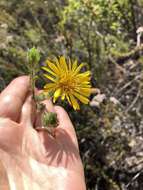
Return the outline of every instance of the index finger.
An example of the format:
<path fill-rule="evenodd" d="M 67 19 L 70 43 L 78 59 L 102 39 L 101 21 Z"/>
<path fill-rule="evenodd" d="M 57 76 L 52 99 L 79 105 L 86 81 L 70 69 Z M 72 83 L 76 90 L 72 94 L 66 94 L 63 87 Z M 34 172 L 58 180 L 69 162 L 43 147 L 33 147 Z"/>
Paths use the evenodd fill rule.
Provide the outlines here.
<path fill-rule="evenodd" d="M 26 97 L 29 90 L 29 77 L 25 76 L 23 76 L 15 79 L 4 89 L 0 95 L 0 117 L 7 117 L 15 121 L 17 121 L 20 115 L 21 109 Z"/>

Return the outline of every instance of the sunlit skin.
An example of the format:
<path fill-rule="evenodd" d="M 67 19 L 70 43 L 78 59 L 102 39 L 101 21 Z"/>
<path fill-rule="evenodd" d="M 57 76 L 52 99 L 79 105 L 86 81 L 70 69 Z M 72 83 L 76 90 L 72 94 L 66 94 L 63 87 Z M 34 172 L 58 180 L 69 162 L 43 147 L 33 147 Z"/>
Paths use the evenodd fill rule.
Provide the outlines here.
<path fill-rule="evenodd" d="M 34 104 L 29 93 L 29 77 L 23 76 L 12 81 L 8 86 L 0 95 L 0 157 L 2 170 L 0 173 L 4 177 L 0 181 L 0 189 L 7 190 L 9 189 L 16 190 L 85 190 L 85 184 L 83 168 L 79 153 L 77 140 L 74 128 L 67 114 L 63 108 L 55 106 L 48 100 L 44 101 L 45 104 L 48 110 L 57 113 L 59 121 L 59 125 L 55 130 L 55 138 L 49 135 L 47 131 L 38 131 L 33 128 L 36 127 L 40 127 L 38 115 L 36 115 Z"/>

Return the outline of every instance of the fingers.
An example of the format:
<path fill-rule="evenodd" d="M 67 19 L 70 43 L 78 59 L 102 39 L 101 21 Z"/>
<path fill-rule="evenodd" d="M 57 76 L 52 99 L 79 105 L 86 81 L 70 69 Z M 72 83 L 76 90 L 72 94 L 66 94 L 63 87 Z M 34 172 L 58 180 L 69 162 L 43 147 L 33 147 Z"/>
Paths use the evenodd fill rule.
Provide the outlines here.
<path fill-rule="evenodd" d="M 0 118 L 0 150 L 3 150 L 7 152 L 14 152 L 19 149 L 16 149 L 21 146 L 22 142 L 22 129 L 16 122 L 9 120 L 11 119 L 5 118 Z"/>
<path fill-rule="evenodd" d="M 70 134 L 75 136 L 75 131 L 72 123 L 67 113 L 63 108 L 59 106 L 56 106 L 54 107 L 58 117 L 59 123 L 58 129 L 59 128 L 66 130 L 67 133 L 71 133 Z"/>
<path fill-rule="evenodd" d="M 3 117 L 7 117 L 15 121 L 17 121 L 20 115 L 21 109 L 24 101 L 29 90 L 29 77 L 25 76 L 21 76 L 23 77 L 19 77 L 12 81 L 7 87 L 0 95 L 0 116 Z"/>
<path fill-rule="evenodd" d="M 46 100 L 42 102 L 45 104 L 45 105 L 48 112 L 55 112 L 54 106 L 51 100 Z"/>
<path fill-rule="evenodd" d="M 50 112 L 55 112 L 57 113 L 58 121 L 59 119 L 59 123 L 58 130 L 59 128 L 63 129 L 69 134 L 75 137 L 76 137 L 75 131 L 71 121 L 67 113 L 62 107 L 58 106 L 54 106 L 51 100 L 47 100 L 42 102 L 46 105 L 46 109 Z"/>
<path fill-rule="evenodd" d="M 41 117 L 41 113 L 38 113 L 36 119 L 35 125 L 39 132 L 43 134 L 44 134 L 45 137 L 45 130 L 44 133 L 43 132 L 43 130 L 40 130 L 42 125 Z M 42 102 L 46 107 L 46 110 L 49 112 L 55 112 L 54 106 L 51 100 L 46 100 Z M 47 134 L 48 136 L 48 133 Z"/>
<path fill-rule="evenodd" d="M 26 126 L 24 127 L 31 126 L 31 128 L 34 124 L 34 122 L 36 114 L 36 109 L 34 101 L 32 99 L 31 95 L 29 95 L 24 103 L 22 107 L 20 120 L 20 124 L 22 124 L 22 126 Z"/>
<path fill-rule="evenodd" d="M 74 127 L 67 113 L 63 108 L 59 106 L 55 106 L 54 108 L 57 114 L 59 122 L 59 126 L 57 127 L 57 131 L 62 132 L 63 129 L 70 137 L 78 148 L 78 144 L 76 135 Z"/>
<path fill-rule="evenodd" d="M 63 138 L 63 134 L 61 135 L 61 133 L 65 132 L 65 136 L 67 133 L 67 136 L 71 138 L 75 145 L 78 147 L 78 144 L 76 134 L 72 123 L 68 115 L 64 109 L 62 107 L 58 106 L 54 106 L 51 100 L 46 100 L 42 102 L 45 104 L 45 105 L 48 112 L 56 112 L 57 114 L 58 119 L 59 123 L 58 127 L 56 128 L 55 129 L 56 138 L 57 136 L 58 140 L 62 140 L 59 138 L 62 136 Z M 41 116 L 39 115 L 36 120 L 36 127 L 38 130 L 41 137 L 41 138 L 45 140 L 46 137 L 48 141 L 49 135 L 49 133 L 45 130 L 41 129 L 40 131 L 40 127 L 42 126 L 41 121 Z"/>
<path fill-rule="evenodd" d="M 9 190 L 9 184 L 6 171 L 4 166 L 3 165 L 2 161 L 0 161 L 0 178 L 1 176 L 0 185 L 0 189 L 7 190 Z"/>

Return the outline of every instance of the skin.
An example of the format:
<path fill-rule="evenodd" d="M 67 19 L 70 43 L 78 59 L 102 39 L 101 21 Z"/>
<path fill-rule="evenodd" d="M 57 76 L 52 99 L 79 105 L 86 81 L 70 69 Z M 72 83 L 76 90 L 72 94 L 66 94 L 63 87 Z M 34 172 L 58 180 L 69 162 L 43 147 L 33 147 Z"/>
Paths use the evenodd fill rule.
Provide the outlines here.
<path fill-rule="evenodd" d="M 48 111 L 56 112 L 58 116 L 59 124 L 55 131 L 55 139 L 45 130 L 36 130 L 35 127 L 41 127 L 40 122 L 40 116 L 36 113 L 34 104 L 29 93 L 29 79 L 27 76 L 23 76 L 12 81 L 0 95 L 0 161 L 1 159 L 0 168 L 0 174 L 1 178 L 0 183 L 0 189 L 6 190 L 10 189 L 15 190 L 27 190 L 31 189 L 38 190 L 86 190 L 83 168 L 79 153 L 78 144 L 74 128 L 70 120 L 68 115 L 62 107 L 54 106 L 50 100 L 43 101 Z"/>

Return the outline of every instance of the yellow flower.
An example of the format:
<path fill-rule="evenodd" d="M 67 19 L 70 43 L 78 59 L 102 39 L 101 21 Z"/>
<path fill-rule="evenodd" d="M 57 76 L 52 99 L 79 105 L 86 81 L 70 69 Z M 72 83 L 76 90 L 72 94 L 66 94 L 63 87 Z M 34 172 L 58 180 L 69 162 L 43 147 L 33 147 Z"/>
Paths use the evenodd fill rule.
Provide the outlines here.
<path fill-rule="evenodd" d="M 50 82 L 45 85 L 44 88 L 44 92 L 52 92 L 53 94 L 53 101 L 55 102 L 60 96 L 63 101 L 66 98 L 70 104 L 76 110 L 80 109 L 78 100 L 84 104 L 88 104 L 91 91 L 90 76 L 90 71 L 82 72 L 80 72 L 82 67 L 85 65 L 83 64 L 78 65 L 77 60 L 72 63 L 70 59 L 66 61 L 65 57 L 62 56 L 58 59 L 54 58 L 56 59 L 53 61 L 47 60 L 46 62 L 46 66 L 41 68 L 48 73 L 43 75 L 50 81 Z"/>

